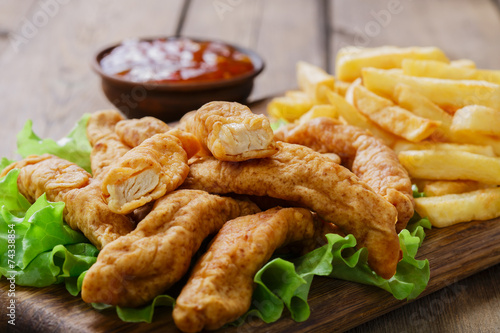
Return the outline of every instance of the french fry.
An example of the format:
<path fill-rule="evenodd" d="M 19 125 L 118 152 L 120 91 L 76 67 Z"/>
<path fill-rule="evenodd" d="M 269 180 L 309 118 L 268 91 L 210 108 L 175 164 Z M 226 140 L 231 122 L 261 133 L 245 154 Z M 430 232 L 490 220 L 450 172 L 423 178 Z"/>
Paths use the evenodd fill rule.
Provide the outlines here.
<path fill-rule="evenodd" d="M 460 59 L 456 60 L 450 61 L 450 66 L 452 66 L 462 68 L 472 68 L 472 69 L 476 68 L 476 66 L 475 62 L 469 59 Z"/>
<path fill-rule="evenodd" d="M 495 187 L 497 185 L 486 184 L 474 181 L 466 180 L 430 180 L 426 181 L 423 187 L 418 189 L 422 189 L 426 196 L 439 196 L 451 194 L 457 194 L 474 191 L 476 190 Z"/>
<path fill-rule="evenodd" d="M 282 118 L 288 121 L 288 122 L 292 122 L 296 120 L 310 109 L 314 105 L 312 100 L 309 99 L 305 93 L 299 92 L 289 92 L 287 96 L 273 98 L 269 103 L 267 107 L 267 112 L 270 116 L 278 119 Z"/>
<path fill-rule="evenodd" d="M 342 81 L 338 80 L 336 80 L 335 83 L 334 91 L 338 94 L 342 96 L 345 96 L 348 89 L 351 83 L 349 82 Z"/>
<path fill-rule="evenodd" d="M 362 86 L 356 86 L 353 91 L 354 104 L 357 109 L 371 120 L 384 129 L 390 132 L 413 142 L 418 142 L 428 137 L 440 126 L 440 122 L 434 121 L 417 116 L 407 110 L 395 105 L 389 100 L 375 94 Z"/>
<path fill-rule="evenodd" d="M 473 180 L 484 183 L 497 185 L 500 184 L 500 157 L 491 157 L 462 151 L 440 150 L 410 150 L 399 152 L 398 157 L 400 162 L 405 168 L 412 178 L 416 178 L 440 180 Z"/>
<path fill-rule="evenodd" d="M 373 68 L 364 68 L 362 71 L 363 83 L 368 89 L 377 94 L 394 100 L 394 91 L 397 84 L 402 83 L 410 86 L 446 111 L 453 113 L 458 109 L 468 105 L 476 104 L 490 107 L 496 109 L 500 109 L 500 85 L 484 81 L 439 79 L 433 78 L 408 76 L 403 74 L 401 70 L 384 70 Z"/>
<path fill-rule="evenodd" d="M 336 107 L 336 110 L 339 116 L 343 118 L 346 123 L 355 126 L 365 129 L 369 131 L 374 135 L 380 138 L 386 145 L 390 146 L 399 139 L 396 136 L 388 132 L 381 128 L 366 117 L 362 114 L 353 106 L 346 101 L 343 97 L 336 93 L 330 90 L 327 95 L 331 104 Z"/>
<path fill-rule="evenodd" d="M 491 157 L 495 157 L 496 155 L 491 145 L 486 145 L 461 144 L 451 143 L 447 143 L 425 142 L 415 143 L 402 140 L 398 140 L 393 146 L 393 150 L 398 154 L 403 151 L 414 150 L 434 150 L 457 151 L 462 151 Z"/>
<path fill-rule="evenodd" d="M 439 228 L 446 227 L 458 223 L 476 220 L 488 220 L 500 216 L 500 188 L 496 187 L 458 194 L 454 194 L 432 197 L 415 198 L 415 208 L 419 215 L 428 217 L 432 225 Z"/>
<path fill-rule="evenodd" d="M 485 70 L 472 68 L 452 66 L 452 65 L 437 61 L 431 60 L 423 60 L 405 59 L 402 63 L 402 67 L 404 75 L 435 78 L 461 80 L 481 80 L 490 82 L 500 84 L 500 70 Z"/>
<path fill-rule="evenodd" d="M 476 105 L 471 105 L 460 109 L 454 114 L 451 129 L 453 131 L 458 134 L 465 132 L 473 135 L 479 133 L 479 134 L 500 136 L 500 110 L 496 110 L 487 107 Z"/>
<path fill-rule="evenodd" d="M 436 130 L 432 137 L 438 141 L 448 141 L 452 139 L 451 129 L 450 129 L 452 122 L 452 116 L 440 108 L 426 97 L 419 93 L 409 86 L 404 84 L 397 84 L 394 93 L 394 97 L 398 104 L 405 109 L 406 109 L 418 116 L 440 122 L 442 124 Z"/>
<path fill-rule="evenodd" d="M 433 47 L 416 47 L 402 48 L 391 46 L 374 48 L 363 48 L 349 47 L 341 49 L 337 54 L 336 61 L 336 66 L 335 73 L 339 80 L 350 82 L 361 76 L 361 70 L 365 67 L 372 67 L 384 69 L 400 68 L 403 60 L 408 58 L 417 59 L 432 59 L 449 63 L 448 59 L 440 49 Z"/>
<path fill-rule="evenodd" d="M 299 118 L 298 122 L 306 122 L 312 119 L 320 117 L 337 118 L 338 116 L 336 109 L 336 107 L 330 104 L 324 104 L 320 105 L 314 105 L 309 111 L 304 114 Z"/>
<path fill-rule="evenodd" d="M 296 71 L 297 75 L 297 81 L 300 88 L 317 104 L 324 104 L 329 102 L 326 96 L 326 91 L 334 89 L 335 81 L 334 77 L 319 67 L 302 61 L 298 62 Z"/>

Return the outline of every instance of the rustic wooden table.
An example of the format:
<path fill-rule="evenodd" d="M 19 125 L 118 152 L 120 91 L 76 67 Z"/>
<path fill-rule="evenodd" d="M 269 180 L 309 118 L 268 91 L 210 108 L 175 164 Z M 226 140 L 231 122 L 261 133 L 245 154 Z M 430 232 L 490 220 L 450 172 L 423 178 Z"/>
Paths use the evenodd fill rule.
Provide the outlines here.
<path fill-rule="evenodd" d="M 187 36 L 216 38 L 254 49 L 266 59 L 267 68 L 258 79 L 251 98 L 255 100 L 274 95 L 295 87 L 295 62 L 305 60 L 333 72 L 335 53 L 345 45 L 374 46 L 390 44 L 400 46 L 439 46 L 453 59 L 465 58 L 472 59 L 482 68 L 500 69 L 500 3 L 492 0 L 443 0 L 439 1 L 385 0 L 269 0 L 144 0 L 140 1 L 126 0 L 0 0 L 0 143 L 0 155 L 15 159 L 15 136 L 27 119 L 32 119 L 35 131 L 42 137 L 59 138 L 65 134 L 82 114 L 111 106 L 100 90 L 100 82 L 89 66 L 92 55 L 99 47 L 128 37 L 182 34 Z M 350 332 L 500 332 L 500 326 L 500 264 L 484 271 L 443 289 L 360 326 Z"/>

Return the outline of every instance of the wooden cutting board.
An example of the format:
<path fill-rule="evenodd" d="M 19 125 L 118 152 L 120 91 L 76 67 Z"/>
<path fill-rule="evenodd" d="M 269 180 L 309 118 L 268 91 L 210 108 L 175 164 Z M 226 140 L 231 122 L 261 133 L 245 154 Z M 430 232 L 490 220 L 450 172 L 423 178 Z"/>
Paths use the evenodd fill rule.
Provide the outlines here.
<path fill-rule="evenodd" d="M 137 332 L 178 332 L 172 320 L 170 307 L 156 308 L 153 323 L 124 323 L 117 316 L 114 310 L 97 311 L 77 297 L 71 296 L 62 284 L 45 288 L 29 288 L 17 286 L 15 291 L 16 307 L 16 326 L 7 325 L 6 305 L 10 301 L 8 283 L 3 279 L 0 283 L 0 332 Z M 248 319 L 243 326 L 226 328 L 216 331 L 221 333 L 268 332 L 334 332 L 345 331 L 407 304 L 407 301 L 399 301 L 385 291 L 375 287 L 322 277 L 315 277 L 311 289 L 309 300 L 311 315 L 309 319 L 301 323 L 294 322 L 286 311 L 280 320 L 271 324 L 266 324 L 257 319 Z M 462 279 L 500 263 L 500 217 L 494 220 L 463 223 L 446 228 L 427 231 L 427 236 L 418 254 L 417 259 L 428 259 L 430 263 L 431 275 L 428 287 L 419 297 L 424 296 L 455 283 Z M 267 100 L 253 104 L 252 111 L 264 114 Z"/>
<path fill-rule="evenodd" d="M 62 285 L 40 288 L 16 287 L 16 326 L 7 326 L 5 303 L 9 302 L 7 281 L 1 280 L 0 307 L 0 332 L 7 332 L 128 332 L 178 332 L 172 320 L 170 307 L 157 308 L 153 323 L 125 323 L 119 320 L 114 310 L 98 311 L 82 301 L 80 297 L 72 297 Z M 322 277 L 314 277 L 309 300 L 311 315 L 307 321 L 300 323 L 294 322 L 287 313 L 278 321 L 272 324 L 265 324 L 257 320 L 252 320 L 237 328 L 228 328 L 217 331 L 222 333 L 263 332 L 283 332 L 289 330 L 296 332 L 333 332 L 347 330 L 404 305 L 407 301 L 399 301 L 383 290 L 374 287 Z M 426 258 L 430 261 L 431 276 L 427 289 L 422 293 L 421 297 L 457 282 L 462 279 L 500 262 L 500 218 L 488 221 L 462 223 L 443 229 L 433 229 L 427 232 L 426 238 L 419 252 L 418 259 Z"/>

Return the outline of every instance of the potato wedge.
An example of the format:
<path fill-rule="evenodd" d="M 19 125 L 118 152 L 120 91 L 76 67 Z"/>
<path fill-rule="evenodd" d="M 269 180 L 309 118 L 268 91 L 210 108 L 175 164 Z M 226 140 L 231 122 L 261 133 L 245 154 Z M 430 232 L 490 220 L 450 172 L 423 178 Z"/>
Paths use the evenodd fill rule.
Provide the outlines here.
<path fill-rule="evenodd" d="M 325 104 L 329 102 L 326 96 L 326 91 L 334 89 L 335 80 L 333 76 L 329 74 L 321 68 L 306 62 L 301 61 L 297 63 L 296 71 L 297 75 L 297 81 L 300 88 L 317 104 Z"/>
<path fill-rule="evenodd" d="M 384 69 L 400 68 L 403 60 L 408 58 L 417 59 L 432 59 L 442 61 L 446 63 L 450 61 L 440 49 L 433 47 L 414 47 L 402 48 L 391 46 L 373 48 L 363 48 L 351 47 L 343 48 L 337 52 L 335 73 L 339 80 L 350 82 L 361 76 L 361 70 L 365 67 L 372 67 Z"/>
<path fill-rule="evenodd" d="M 471 153 L 478 154 L 491 157 L 495 157 L 496 155 L 491 145 L 486 145 L 462 144 L 452 143 L 448 143 L 426 142 L 415 143 L 403 140 L 398 140 L 393 146 L 393 150 L 398 154 L 403 151 L 414 150 L 434 150 L 457 151 L 463 151 Z"/>
<path fill-rule="evenodd" d="M 500 188 L 496 187 L 458 194 L 454 194 L 432 197 L 415 198 L 415 208 L 419 215 L 428 217 L 432 225 L 439 228 L 446 227 L 458 223 L 476 220 L 489 220 L 500 216 Z"/>
<path fill-rule="evenodd" d="M 336 107 L 336 110 L 339 116 L 348 124 L 362 128 L 366 129 L 376 136 L 383 140 L 386 145 L 391 146 L 399 139 L 391 133 L 384 130 L 370 120 L 361 113 L 353 106 L 346 101 L 346 99 L 338 94 L 330 90 L 327 95 L 331 104 Z"/>
<path fill-rule="evenodd" d="M 357 109 L 371 120 L 387 131 L 413 142 L 418 142 L 428 137 L 440 126 L 440 122 L 427 119 L 417 116 L 407 110 L 395 105 L 389 100 L 375 94 L 362 86 L 355 86 L 353 93 L 354 104 Z"/>
<path fill-rule="evenodd" d="M 471 105 L 460 109 L 454 114 L 452 123 L 451 130 L 458 134 L 465 132 L 473 135 L 479 133 L 479 134 L 500 136 L 500 110 L 494 110 L 494 109 L 478 105 Z"/>
<path fill-rule="evenodd" d="M 410 111 L 416 115 L 424 118 L 433 120 L 441 123 L 433 135 L 433 139 L 436 141 L 448 141 L 452 139 L 451 129 L 450 129 L 453 117 L 448 113 L 443 110 L 427 98 L 408 85 L 402 84 L 397 84 L 394 93 L 394 98 L 399 106 Z"/>
<path fill-rule="evenodd" d="M 431 60 L 423 60 L 405 59 L 402 63 L 402 67 L 404 75 L 435 78 L 461 80 L 481 80 L 498 84 L 500 84 L 500 70 L 485 70 L 472 68 L 452 66 L 452 65 L 437 61 Z"/>
<path fill-rule="evenodd" d="M 369 90 L 377 94 L 394 100 L 394 91 L 397 84 L 402 83 L 410 86 L 446 111 L 453 113 L 458 109 L 468 105 L 476 104 L 490 107 L 496 109 L 500 109 L 500 85 L 484 81 L 468 80 L 460 80 L 442 79 L 410 76 L 402 74 L 402 70 L 384 70 L 372 68 L 364 68 L 362 71 L 363 83 Z"/>
<path fill-rule="evenodd" d="M 439 150 L 410 150 L 399 152 L 398 157 L 400 162 L 408 172 L 412 178 L 416 178 L 440 180 L 473 180 L 489 184 L 500 185 L 500 157 L 492 157 L 461 151 Z"/>
<path fill-rule="evenodd" d="M 320 117 L 337 118 L 338 116 L 336 109 L 336 107 L 330 104 L 323 104 L 319 105 L 315 105 L 307 112 L 301 116 L 298 120 L 298 122 L 306 122 L 312 119 Z"/>

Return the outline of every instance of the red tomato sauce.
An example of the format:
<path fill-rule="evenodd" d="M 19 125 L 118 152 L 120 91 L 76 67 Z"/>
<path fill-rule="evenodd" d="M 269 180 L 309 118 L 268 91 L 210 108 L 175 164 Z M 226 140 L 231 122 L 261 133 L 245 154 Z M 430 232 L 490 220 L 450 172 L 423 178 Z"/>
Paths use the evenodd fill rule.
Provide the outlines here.
<path fill-rule="evenodd" d="M 249 56 L 224 43 L 205 41 L 199 42 L 186 38 L 177 39 L 158 39 L 150 41 L 128 40 L 113 49 L 101 59 L 100 64 L 103 72 L 109 75 L 121 77 L 134 82 L 202 82 L 226 79 L 238 76 L 253 70 L 254 66 Z"/>

